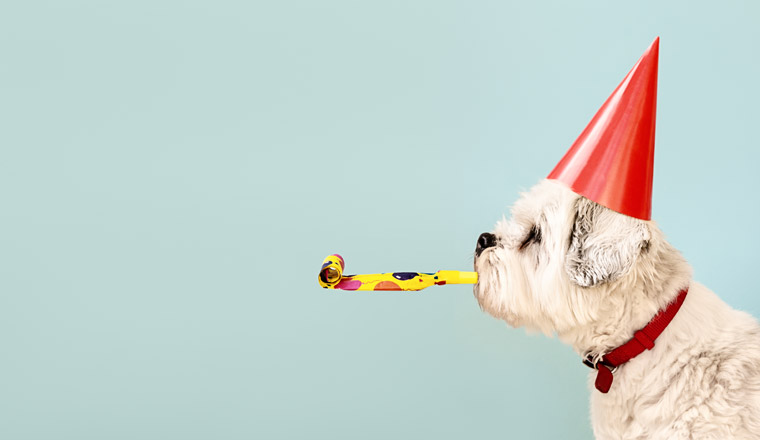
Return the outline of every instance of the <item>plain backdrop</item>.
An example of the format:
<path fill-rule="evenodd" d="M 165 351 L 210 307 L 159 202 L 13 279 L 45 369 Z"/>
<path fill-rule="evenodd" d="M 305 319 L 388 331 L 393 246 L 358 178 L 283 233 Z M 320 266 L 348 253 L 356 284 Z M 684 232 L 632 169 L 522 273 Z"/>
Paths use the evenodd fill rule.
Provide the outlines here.
<path fill-rule="evenodd" d="M 760 296 L 757 283 L 760 214 L 757 129 L 760 118 L 760 8 L 757 2 L 336 1 L 92 1 L 4 1 L 0 26 L 0 439 L 61 439 L 350 439 L 591 438 L 586 369 L 572 350 L 555 339 L 510 328 L 481 312 L 468 286 L 434 287 L 420 293 L 361 294 L 321 290 L 316 279 L 322 258 L 337 251 L 347 259 L 347 272 L 469 270 L 477 236 L 508 212 L 517 195 L 546 175 L 653 39 L 661 36 L 653 218 L 694 266 L 694 275 L 731 305 L 760 317 Z"/>

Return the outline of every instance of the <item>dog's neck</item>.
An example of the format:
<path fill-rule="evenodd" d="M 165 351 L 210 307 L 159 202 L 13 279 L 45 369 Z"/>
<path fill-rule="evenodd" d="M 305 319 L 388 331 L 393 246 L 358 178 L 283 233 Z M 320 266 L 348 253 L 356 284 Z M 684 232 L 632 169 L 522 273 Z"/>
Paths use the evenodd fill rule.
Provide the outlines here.
<path fill-rule="evenodd" d="M 586 325 L 571 329 L 558 335 L 562 340 L 569 344 L 581 355 L 602 355 L 625 343 L 633 337 L 634 333 L 642 328 L 661 310 L 674 300 L 681 290 L 688 287 L 691 279 L 691 268 L 679 252 L 663 241 L 663 245 L 658 250 L 653 250 L 658 258 L 654 259 L 657 270 L 645 267 L 635 267 L 637 272 L 633 282 L 612 284 L 603 288 L 606 300 L 601 302 L 597 315 L 597 319 Z"/>

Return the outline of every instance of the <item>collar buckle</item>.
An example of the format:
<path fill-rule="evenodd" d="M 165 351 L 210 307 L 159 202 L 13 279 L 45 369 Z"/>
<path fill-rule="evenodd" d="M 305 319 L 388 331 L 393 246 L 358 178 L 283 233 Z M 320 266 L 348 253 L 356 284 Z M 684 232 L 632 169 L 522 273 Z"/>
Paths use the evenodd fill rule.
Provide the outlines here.
<path fill-rule="evenodd" d="M 592 354 L 588 353 L 582 360 L 583 364 L 592 369 L 596 369 L 596 363 L 594 362 Z"/>
<path fill-rule="evenodd" d="M 590 368 L 595 370 L 599 370 L 599 364 L 601 364 L 608 368 L 611 373 L 617 372 L 618 366 L 614 366 L 607 363 L 603 360 L 603 357 L 598 357 L 596 361 L 592 353 L 588 353 L 582 361 L 584 365 Z"/>

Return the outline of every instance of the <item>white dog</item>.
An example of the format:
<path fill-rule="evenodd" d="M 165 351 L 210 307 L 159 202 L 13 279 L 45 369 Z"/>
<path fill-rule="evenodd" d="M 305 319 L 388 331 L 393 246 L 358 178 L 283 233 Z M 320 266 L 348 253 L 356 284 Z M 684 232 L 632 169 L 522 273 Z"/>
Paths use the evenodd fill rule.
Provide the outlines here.
<path fill-rule="evenodd" d="M 610 390 L 605 395 L 592 387 L 591 414 L 595 436 L 600 439 L 737 439 L 760 438 L 760 327 L 752 316 L 732 309 L 707 288 L 692 281 L 690 265 L 666 240 L 655 223 L 620 214 L 572 192 L 564 183 L 546 179 L 522 197 L 512 209 L 513 219 L 500 221 L 493 232 L 480 235 L 474 264 L 480 278 L 473 291 L 482 309 L 509 324 L 555 334 L 595 364 L 603 355 L 632 339 L 659 311 L 665 309 L 685 288 L 689 291 L 682 306 L 651 348 L 616 368 Z M 597 373 L 592 370 L 592 383 Z"/>

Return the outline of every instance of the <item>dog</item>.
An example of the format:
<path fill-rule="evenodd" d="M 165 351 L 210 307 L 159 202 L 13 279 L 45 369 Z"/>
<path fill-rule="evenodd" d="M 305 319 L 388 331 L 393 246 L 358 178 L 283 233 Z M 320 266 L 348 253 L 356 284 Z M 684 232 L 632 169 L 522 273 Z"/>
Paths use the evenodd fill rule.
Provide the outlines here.
<path fill-rule="evenodd" d="M 760 326 L 751 315 L 731 308 L 708 288 L 692 280 L 692 270 L 678 250 L 668 243 L 656 223 L 623 215 L 575 193 L 561 181 L 545 179 L 524 194 L 513 206 L 511 219 L 499 221 L 492 232 L 479 236 L 473 265 L 480 276 L 473 293 L 483 311 L 514 326 L 556 335 L 583 357 L 596 363 L 608 352 L 634 338 L 634 334 L 676 299 L 681 291 L 688 292 L 680 308 L 651 348 L 615 369 L 613 382 L 607 394 L 591 389 L 591 419 L 596 439 L 739 439 L 760 438 Z"/>

